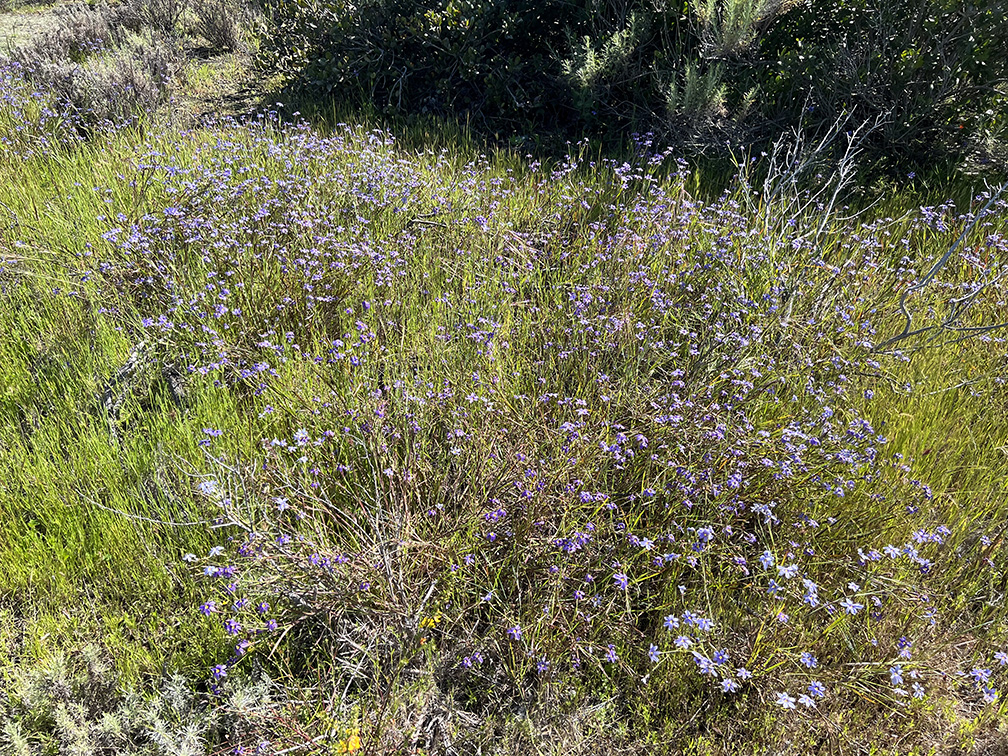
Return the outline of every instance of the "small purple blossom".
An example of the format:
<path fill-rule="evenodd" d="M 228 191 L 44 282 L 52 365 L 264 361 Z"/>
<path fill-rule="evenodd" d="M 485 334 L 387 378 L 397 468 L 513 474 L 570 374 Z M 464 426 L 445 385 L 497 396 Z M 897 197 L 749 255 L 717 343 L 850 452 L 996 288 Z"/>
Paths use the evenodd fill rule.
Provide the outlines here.
<path fill-rule="evenodd" d="M 856 602 L 849 598 L 846 598 L 840 602 L 840 606 L 850 615 L 856 615 L 864 608 L 864 604 Z"/>
<path fill-rule="evenodd" d="M 898 664 L 889 669 L 891 684 L 895 686 L 903 683 L 902 666 Z"/>
<path fill-rule="evenodd" d="M 977 684 L 986 683 L 990 680 L 991 674 L 991 670 L 978 667 L 976 667 L 969 671 L 969 674 Z"/>

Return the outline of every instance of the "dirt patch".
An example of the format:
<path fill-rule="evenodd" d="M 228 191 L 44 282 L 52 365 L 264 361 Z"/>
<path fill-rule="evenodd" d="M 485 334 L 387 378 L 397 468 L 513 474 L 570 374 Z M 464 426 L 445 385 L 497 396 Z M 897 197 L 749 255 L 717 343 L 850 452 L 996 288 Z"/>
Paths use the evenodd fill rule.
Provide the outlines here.
<path fill-rule="evenodd" d="M 255 68 L 254 60 L 247 54 L 236 52 L 221 54 L 213 54 L 204 49 L 194 47 L 187 50 L 185 69 L 173 100 L 171 116 L 174 124 L 184 128 L 192 126 L 212 116 L 241 118 L 261 111 L 268 100 L 269 83 Z"/>
<path fill-rule="evenodd" d="M 10 3 L 10 9 L 5 6 L 4 0 L 0 0 L 0 55 L 6 54 L 30 41 L 34 36 L 52 28 L 56 24 L 57 11 L 64 3 Z"/>

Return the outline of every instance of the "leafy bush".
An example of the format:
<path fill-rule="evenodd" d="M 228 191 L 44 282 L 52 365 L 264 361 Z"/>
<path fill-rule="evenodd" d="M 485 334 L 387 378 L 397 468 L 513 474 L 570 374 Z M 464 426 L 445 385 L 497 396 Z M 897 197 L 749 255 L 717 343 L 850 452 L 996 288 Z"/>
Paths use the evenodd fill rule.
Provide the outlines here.
<path fill-rule="evenodd" d="M 984 114 L 1003 99 L 1008 53 L 1008 21 L 1003 4 L 992 0 L 964 3 L 936 0 L 714 0 L 656 5 L 637 1 L 618 4 L 462 0 L 302 0 L 274 5 L 264 47 L 271 63 L 311 91 L 370 103 L 391 112 L 456 114 L 488 132 L 561 130 L 624 135 L 629 129 L 654 131 L 667 141 L 703 146 L 765 142 L 791 126 L 817 130 L 849 114 L 857 123 L 878 123 L 871 145 L 874 155 L 902 164 L 963 150 L 963 137 L 980 129 Z"/>
<path fill-rule="evenodd" d="M 989 108 L 1003 109 L 1008 79 L 1008 9 L 1003 3 L 984 0 L 956 3 L 945 0 L 832 0 L 795 5 L 769 32 L 763 47 L 764 59 L 779 61 L 771 75 L 762 77 L 761 90 L 774 111 L 793 121 L 800 120 L 803 108 L 810 123 L 829 123 L 850 112 L 861 121 L 878 121 L 880 126 L 870 138 L 874 151 L 892 165 L 918 165 L 937 155 L 961 153 L 968 137 L 980 133 Z"/>
<path fill-rule="evenodd" d="M 474 0 L 443 2 L 428 0 L 367 0 L 362 3 L 346 3 L 329 0 L 302 0 L 274 5 L 266 10 L 273 26 L 264 43 L 272 63 L 315 91 L 369 100 L 382 109 L 432 113 L 469 113 L 476 119 L 487 119 L 487 127 L 506 121 L 541 123 L 570 120 L 563 106 L 566 98 L 561 82 L 554 76 L 559 66 L 552 53 L 565 45 L 567 35 L 587 28 L 590 10 L 556 0 L 485 3 Z"/>

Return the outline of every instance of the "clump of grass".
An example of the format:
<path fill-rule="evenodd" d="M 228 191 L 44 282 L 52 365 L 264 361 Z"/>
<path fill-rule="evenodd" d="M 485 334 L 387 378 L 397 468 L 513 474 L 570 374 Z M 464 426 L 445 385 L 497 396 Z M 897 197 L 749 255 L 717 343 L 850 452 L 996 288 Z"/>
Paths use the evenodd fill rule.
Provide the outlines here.
<path fill-rule="evenodd" d="M 611 180 L 587 184 L 572 161 L 550 172 L 502 172 L 480 163 L 419 168 L 400 157 L 382 134 L 320 138 L 305 130 L 283 134 L 231 131 L 227 157 L 253 167 L 257 183 L 232 189 L 216 145 L 163 169 L 180 200 L 137 241 L 138 227 L 114 227 L 108 236 L 125 268 L 158 259 L 160 278 L 136 290 L 136 306 L 167 302 L 159 321 L 193 369 L 244 395 L 262 424 L 263 453 L 252 464 L 214 454 L 226 430 L 204 429 L 210 475 L 193 484 L 243 535 L 200 568 L 224 590 L 201 608 L 237 640 L 236 655 L 213 671 L 219 679 L 280 627 L 297 628 L 308 643 L 323 638 L 352 675 L 347 684 L 384 691 L 421 669 L 438 670 L 440 685 L 476 708 L 511 713 L 561 683 L 614 694 L 646 676 L 649 696 L 672 710 L 735 695 L 768 696 L 784 709 L 840 706 L 870 690 L 922 698 L 953 669 L 906 667 L 889 657 L 926 644 L 930 659 L 964 628 L 933 636 L 929 616 L 914 610 L 920 596 L 937 594 L 954 558 L 968 581 L 984 573 L 977 554 L 948 548 L 978 526 L 993 538 L 994 510 L 953 534 L 949 512 L 883 448 L 886 440 L 865 416 L 881 386 L 857 377 L 899 368 L 882 368 L 872 311 L 894 303 L 894 282 L 908 275 L 908 261 L 879 258 L 872 230 L 808 216 L 769 226 L 773 213 L 747 219 L 732 196 L 707 208 L 683 194 L 683 176 L 660 180 L 645 166 L 611 166 Z M 315 214 L 315 207 L 351 208 L 370 222 L 351 245 L 339 216 Z M 929 210 L 905 227 L 909 237 L 928 228 L 955 237 L 942 215 Z M 194 176 L 205 176 L 209 193 L 185 193 Z M 276 175 L 274 166 L 290 163 L 314 170 Z M 996 697 L 984 678 L 976 695 Z M 858 237 L 854 254 L 838 244 Z M 809 261 L 812 239 L 825 242 Z"/>

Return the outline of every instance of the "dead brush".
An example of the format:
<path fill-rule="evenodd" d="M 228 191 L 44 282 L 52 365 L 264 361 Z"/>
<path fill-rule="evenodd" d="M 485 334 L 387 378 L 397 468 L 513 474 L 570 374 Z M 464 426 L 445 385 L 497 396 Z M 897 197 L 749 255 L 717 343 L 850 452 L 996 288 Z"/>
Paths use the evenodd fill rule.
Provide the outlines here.
<path fill-rule="evenodd" d="M 172 35 L 176 34 L 180 21 L 187 12 L 189 8 L 188 0 L 127 0 L 124 6 L 124 12 L 136 29 L 148 27 L 165 34 Z"/>
<path fill-rule="evenodd" d="M 195 27 L 197 33 L 207 41 L 214 49 L 226 51 L 244 50 L 247 46 L 246 37 L 243 26 L 248 20 L 248 10 L 237 0 L 196 0 L 193 8 L 197 20 Z"/>
<path fill-rule="evenodd" d="M 122 126 L 156 110 L 170 95 L 172 82 L 179 68 L 179 51 L 166 40 L 152 37 L 133 41 L 113 52 L 92 58 L 82 65 L 67 61 L 39 61 L 25 71 L 34 83 L 44 86 L 60 102 L 66 103 L 81 119 L 78 128 L 89 132 L 111 126 Z"/>

